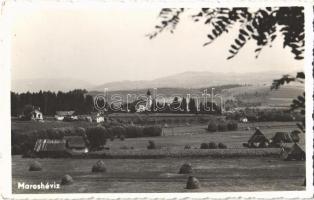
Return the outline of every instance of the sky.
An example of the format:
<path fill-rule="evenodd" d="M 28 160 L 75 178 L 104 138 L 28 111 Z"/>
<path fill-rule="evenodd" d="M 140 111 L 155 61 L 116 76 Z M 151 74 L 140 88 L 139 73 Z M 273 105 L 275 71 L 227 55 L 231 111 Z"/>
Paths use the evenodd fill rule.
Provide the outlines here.
<path fill-rule="evenodd" d="M 236 36 L 236 30 L 229 33 L 218 39 L 209 46 L 202 47 L 207 40 L 207 28 L 204 24 L 192 22 L 191 15 L 198 11 L 192 8 L 183 16 L 174 34 L 164 32 L 151 41 L 145 35 L 153 31 L 155 26 L 161 20 L 157 18 L 160 8 L 134 8 L 130 9 L 122 8 L 84 8 L 53 6 L 55 7 L 29 5 L 18 10 L 13 17 L 12 24 L 12 54 L 12 66 L 11 71 L 13 80 L 24 79 L 56 79 L 60 78 L 84 80 L 92 84 L 101 84 L 114 81 L 133 80 L 148 80 L 189 71 L 236 72 L 242 73 L 266 71 L 276 71 L 291 72 L 303 70 L 303 61 L 296 61 L 288 48 L 282 49 L 282 38 L 277 38 L 271 48 L 265 47 L 257 60 L 254 55 L 255 46 L 254 41 L 248 43 L 234 59 L 227 60 L 229 47 Z"/>

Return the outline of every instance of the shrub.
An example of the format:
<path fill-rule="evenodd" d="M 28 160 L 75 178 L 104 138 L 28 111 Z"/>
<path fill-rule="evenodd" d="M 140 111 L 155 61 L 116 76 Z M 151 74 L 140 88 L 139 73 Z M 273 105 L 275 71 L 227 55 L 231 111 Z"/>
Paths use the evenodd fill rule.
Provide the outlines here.
<path fill-rule="evenodd" d="M 209 147 L 208 143 L 202 143 L 200 147 L 200 149 L 209 149 Z"/>
<path fill-rule="evenodd" d="M 218 123 L 218 131 L 224 132 L 228 130 L 227 123 L 224 121 L 222 121 Z"/>
<path fill-rule="evenodd" d="M 143 132 L 141 127 L 133 125 L 129 125 L 131 126 L 126 126 L 125 129 L 125 136 L 129 138 L 143 137 Z"/>
<path fill-rule="evenodd" d="M 108 131 L 102 126 L 98 126 L 94 127 L 88 128 L 86 132 L 88 140 L 89 140 L 90 148 L 92 149 L 96 149 L 106 144 L 106 139 L 110 137 L 107 136 L 109 136 Z"/>
<path fill-rule="evenodd" d="M 218 146 L 219 149 L 227 149 L 227 146 L 225 144 L 221 143 L 219 143 Z"/>
<path fill-rule="evenodd" d="M 124 135 L 120 135 L 119 139 L 122 141 L 126 140 L 125 139 L 125 136 Z"/>
<path fill-rule="evenodd" d="M 185 145 L 184 149 L 191 149 L 191 146 L 189 145 Z"/>
<path fill-rule="evenodd" d="M 229 131 L 233 131 L 238 129 L 238 123 L 235 121 L 229 121 L 227 125 Z"/>
<path fill-rule="evenodd" d="M 207 130 L 210 132 L 216 132 L 218 129 L 217 123 L 215 121 L 211 120 L 208 125 L 208 126 Z"/>
<path fill-rule="evenodd" d="M 208 145 L 208 149 L 217 149 L 217 144 L 213 142 L 210 142 Z"/>
<path fill-rule="evenodd" d="M 149 142 L 148 140 L 149 143 L 147 147 L 147 149 L 156 149 L 156 145 L 155 142 L 150 140 Z"/>
<path fill-rule="evenodd" d="M 13 144 L 11 148 L 11 154 L 13 155 L 17 155 L 22 154 L 23 151 L 22 150 L 21 146 L 18 144 Z"/>
<path fill-rule="evenodd" d="M 162 128 L 157 126 L 151 126 L 147 127 L 144 127 L 143 130 L 143 134 L 145 137 L 148 136 L 152 137 L 157 136 L 161 136 L 162 134 Z"/>

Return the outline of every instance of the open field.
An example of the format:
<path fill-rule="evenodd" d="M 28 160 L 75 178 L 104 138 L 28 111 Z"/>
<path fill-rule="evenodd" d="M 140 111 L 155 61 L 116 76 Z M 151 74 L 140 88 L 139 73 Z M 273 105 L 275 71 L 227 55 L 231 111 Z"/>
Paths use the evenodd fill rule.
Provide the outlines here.
<path fill-rule="evenodd" d="M 200 192 L 247 191 L 265 191 L 288 190 L 304 190 L 303 184 L 305 173 L 305 169 L 304 162 L 296 161 L 292 161 L 288 162 L 279 160 L 275 158 L 253 158 L 231 159 L 198 159 L 194 158 L 186 159 L 169 158 L 165 159 L 108 159 L 104 160 L 107 169 L 107 173 L 95 174 L 91 173 L 91 167 L 98 160 L 94 159 L 36 159 L 43 164 L 43 171 L 37 172 L 32 172 L 28 171 L 28 164 L 34 159 L 22 159 L 18 156 L 13 156 L 12 165 L 13 171 L 12 175 L 13 179 L 12 185 L 13 193 L 71 193 L 88 192 L 92 193 L 103 192 Z M 63 186 L 58 190 L 18 190 L 17 187 L 18 182 L 23 182 L 27 184 L 54 183 L 52 182 L 60 183 L 61 177 L 67 173 L 73 177 L 74 181 L 73 185 Z M 177 174 L 180 167 L 184 162 L 190 162 L 193 167 L 193 175 L 201 181 L 202 188 L 195 190 L 186 190 L 185 186 L 188 175 Z"/>
<path fill-rule="evenodd" d="M 12 161 L 13 193 L 48 193 L 121 192 L 197 192 L 250 191 L 301 190 L 306 188 L 302 186 L 305 175 L 305 161 L 281 161 L 278 156 L 278 149 L 247 149 L 242 146 L 242 142 L 247 142 L 254 132 L 254 128 L 258 126 L 269 139 L 278 131 L 291 131 L 297 128 L 294 122 L 259 122 L 253 123 L 239 124 L 239 130 L 233 131 L 210 133 L 206 131 L 206 124 L 174 124 L 163 129 L 163 136 L 157 137 L 128 138 L 123 141 L 118 139 L 112 141 L 108 140 L 106 146 L 110 148 L 111 155 L 116 159 L 104 156 L 107 172 L 94 174 L 90 171 L 92 166 L 99 159 L 80 159 L 70 158 L 64 159 L 60 158 L 54 159 L 21 158 L 21 156 L 12 156 Z M 47 123 L 49 128 L 67 126 L 89 126 L 90 124 L 83 122 L 56 122 L 52 121 L 43 123 L 34 122 L 12 123 L 12 128 L 21 132 L 44 128 Z M 74 180 L 73 184 L 53 190 L 25 190 L 17 189 L 18 182 L 27 184 L 54 183 L 58 183 L 65 174 L 71 175 Z M 191 162 L 194 171 L 192 175 L 198 178 L 202 185 L 202 189 L 188 190 L 185 187 L 188 175 L 179 175 L 178 171 L 181 165 L 186 162 Z M 228 149 L 200 150 L 200 144 L 204 142 L 221 142 L 227 145 Z M 28 171 L 29 163 L 37 159 L 43 165 L 43 171 L 37 172 Z M 148 140 L 153 140 L 159 149 L 155 150 L 147 150 Z M 163 152 L 179 152 L 182 156 L 165 156 Z M 199 156 L 184 156 L 190 151 L 194 153 L 200 151 Z M 304 134 L 300 134 L 300 145 L 304 146 Z M 221 154 L 232 155 L 238 152 L 242 156 L 215 156 Z M 143 157 L 131 156 L 142 152 L 148 155 Z M 184 145 L 190 145 L 192 149 L 184 150 Z M 161 152 L 163 156 L 149 156 L 149 154 L 157 154 Z"/>

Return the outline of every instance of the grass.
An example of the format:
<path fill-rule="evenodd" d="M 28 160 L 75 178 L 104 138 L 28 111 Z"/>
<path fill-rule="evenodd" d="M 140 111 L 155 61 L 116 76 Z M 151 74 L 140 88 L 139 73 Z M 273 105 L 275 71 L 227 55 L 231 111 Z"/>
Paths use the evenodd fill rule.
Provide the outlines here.
<path fill-rule="evenodd" d="M 91 193 L 124 192 L 222 192 L 226 191 L 230 192 L 235 191 L 273 191 L 304 190 L 303 183 L 305 175 L 305 167 L 304 162 L 296 161 L 287 162 L 274 158 L 227 158 L 223 159 L 199 158 L 183 158 L 147 159 L 108 159 L 104 160 L 107 172 L 98 174 L 92 173 L 91 168 L 98 161 L 94 159 L 36 159 L 43 165 L 43 170 L 39 172 L 32 172 L 28 171 L 28 164 L 35 159 L 23 159 L 17 155 L 12 158 L 12 185 L 13 193 L 82 193 L 87 192 Z M 35 190 L 17 190 L 17 183 L 22 182 L 33 184 L 42 182 L 59 183 L 64 174 L 68 174 L 72 176 L 75 182 L 71 185 L 63 186 L 58 190 L 41 191 Z M 186 180 L 188 175 L 177 174 L 180 168 L 185 162 L 191 162 L 193 170 L 193 176 L 197 177 L 200 181 L 202 186 L 201 190 L 189 190 L 185 189 Z"/>

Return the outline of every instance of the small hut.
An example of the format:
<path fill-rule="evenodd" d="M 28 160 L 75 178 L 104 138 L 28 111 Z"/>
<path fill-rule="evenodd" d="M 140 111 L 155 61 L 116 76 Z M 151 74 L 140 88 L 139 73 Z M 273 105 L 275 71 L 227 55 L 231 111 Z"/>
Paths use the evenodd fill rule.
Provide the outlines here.
<path fill-rule="evenodd" d="M 296 160 L 300 161 L 305 160 L 305 152 L 303 148 L 299 145 L 296 143 L 291 144 L 290 142 L 290 144 L 286 144 L 282 146 L 282 151 L 281 149 L 280 157 L 284 160 L 288 161 L 292 160 Z"/>
<path fill-rule="evenodd" d="M 65 136 L 64 138 L 66 141 L 66 148 L 72 151 L 72 152 L 83 153 L 88 153 L 88 150 L 86 142 L 82 136 Z"/>
<path fill-rule="evenodd" d="M 243 146 L 250 148 L 264 148 L 268 147 L 270 143 L 269 139 L 265 136 L 259 128 L 257 128 L 256 127 L 255 132 L 248 141 L 248 142 L 243 144 Z"/>

